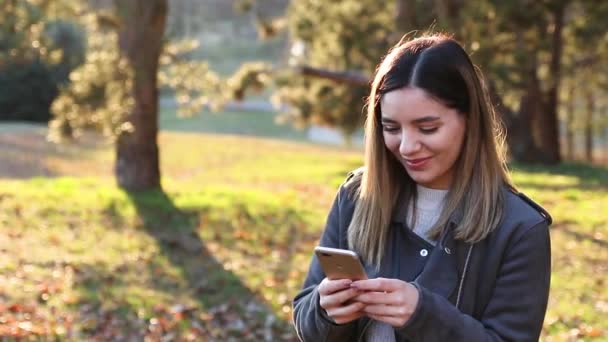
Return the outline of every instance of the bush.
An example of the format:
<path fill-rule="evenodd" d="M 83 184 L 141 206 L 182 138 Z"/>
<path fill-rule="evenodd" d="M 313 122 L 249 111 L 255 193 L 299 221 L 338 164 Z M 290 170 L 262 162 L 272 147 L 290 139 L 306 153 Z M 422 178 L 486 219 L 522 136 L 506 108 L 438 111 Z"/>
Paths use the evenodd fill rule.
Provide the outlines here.
<path fill-rule="evenodd" d="M 51 118 L 50 108 L 52 103 L 59 94 L 59 87 L 69 83 L 69 75 L 78 65 L 82 64 L 85 58 L 86 43 L 84 32 L 81 27 L 74 23 L 64 20 L 42 21 L 37 17 L 27 17 L 31 25 L 38 24 L 44 24 L 43 28 L 35 34 L 8 35 L 12 39 L 2 41 L 3 27 L 0 26 L 0 46 L 4 47 L 6 51 L 14 51 L 9 54 L 0 55 L 0 120 L 16 120 L 23 121 L 48 122 Z M 30 27 L 23 32 L 32 32 L 37 31 Z M 38 48 L 33 47 L 33 41 L 39 41 Z"/>
<path fill-rule="evenodd" d="M 2 66 L 0 70 L 0 121 L 11 120 L 42 122 L 47 122 L 51 119 L 50 106 L 59 93 L 58 85 L 53 78 L 52 73 L 49 67 L 39 60 L 34 60 L 26 63 L 15 62 Z"/>

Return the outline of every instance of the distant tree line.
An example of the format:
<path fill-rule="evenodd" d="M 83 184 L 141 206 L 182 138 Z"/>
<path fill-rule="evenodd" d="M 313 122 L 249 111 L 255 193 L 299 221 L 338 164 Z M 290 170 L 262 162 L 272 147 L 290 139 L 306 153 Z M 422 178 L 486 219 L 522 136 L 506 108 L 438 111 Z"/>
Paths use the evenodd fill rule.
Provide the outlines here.
<path fill-rule="evenodd" d="M 348 0 L 333 2 L 304 0 L 292 2 L 288 15 L 293 42 L 302 46 L 297 59 L 308 66 L 300 69 L 316 77 L 305 79 L 294 78 L 279 91 L 296 110 L 294 115 L 305 120 L 313 119 L 330 124 L 338 124 L 348 135 L 361 121 L 361 89 L 367 86 L 359 81 L 369 77 L 382 54 L 404 34 L 429 29 L 451 32 L 462 42 L 486 75 L 486 85 L 507 129 L 510 152 L 515 160 L 526 162 L 557 163 L 561 161 L 560 124 L 569 133 L 565 135 L 568 157 L 573 155 L 574 127 L 584 126 L 587 158 L 591 159 L 593 136 L 598 133 L 605 134 L 608 123 L 606 93 L 608 89 L 608 63 L 604 62 L 608 56 L 608 22 L 603 19 L 608 13 L 608 2 L 586 0 L 502 1 L 478 1 L 446 0 L 440 1 L 398 0 L 391 3 L 368 0 Z"/>
<path fill-rule="evenodd" d="M 608 71 L 608 20 L 608 2 L 588 0 L 499 1 L 485 0 L 470 2 L 459 0 L 395 0 L 388 2 L 372 0 L 352 0 L 330 1 L 301 0 L 289 2 L 286 13 L 276 9 L 286 4 L 286 0 L 235 0 L 230 2 L 233 11 L 252 17 L 257 24 L 260 37 L 270 37 L 286 29 L 291 41 L 289 60 L 284 67 L 275 67 L 262 63 L 246 63 L 232 76 L 223 79 L 214 73 L 205 62 L 189 57 L 199 45 L 189 37 L 204 28 L 202 8 L 190 0 L 172 3 L 173 15 L 167 0 L 6 0 L 0 3 L 0 11 L 6 18 L 0 24 L 0 119 L 50 120 L 51 138 L 58 140 L 76 137 L 82 129 L 97 129 L 116 141 L 116 178 L 119 186 L 129 190 L 161 188 L 157 139 L 158 127 L 158 88 L 164 86 L 173 88 L 183 114 L 197 113 L 205 105 L 216 109 L 229 99 L 243 99 L 249 89 L 273 86 L 275 100 L 290 109 L 283 117 L 296 124 L 316 123 L 338 127 L 347 138 L 360 128 L 364 117 L 362 107 L 368 91 L 369 78 L 382 55 L 405 34 L 415 35 L 428 29 L 452 32 L 486 74 L 486 86 L 507 128 L 510 153 L 514 160 L 528 162 L 559 163 L 563 157 L 574 158 L 576 136 L 583 135 L 587 160 L 592 160 L 594 144 L 599 138 L 606 142 Z"/>

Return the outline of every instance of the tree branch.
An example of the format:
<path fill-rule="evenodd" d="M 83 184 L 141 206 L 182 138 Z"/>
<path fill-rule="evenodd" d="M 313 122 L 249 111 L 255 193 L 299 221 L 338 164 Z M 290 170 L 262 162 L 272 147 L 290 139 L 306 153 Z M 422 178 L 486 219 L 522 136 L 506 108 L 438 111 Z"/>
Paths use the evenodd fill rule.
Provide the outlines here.
<path fill-rule="evenodd" d="M 334 71 L 307 66 L 298 66 L 297 69 L 302 75 L 315 77 L 327 79 L 333 81 L 337 83 L 342 83 L 357 86 L 362 86 L 366 87 L 370 85 L 370 80 L 368 76 L 362 74 L 357 72 L 347 71 L 342 71 L 338 72 Z"/>

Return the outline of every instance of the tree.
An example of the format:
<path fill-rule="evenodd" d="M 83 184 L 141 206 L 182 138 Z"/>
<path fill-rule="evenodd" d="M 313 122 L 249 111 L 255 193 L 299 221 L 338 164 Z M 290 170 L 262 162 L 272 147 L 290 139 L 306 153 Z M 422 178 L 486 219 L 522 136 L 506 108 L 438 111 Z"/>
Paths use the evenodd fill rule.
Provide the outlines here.
<path fill-rule="evenodd" d="M 564 47 L 562 63 L 563 67 L 562 77 L 566 86 L 560 97 L 567 103 L 562 107 L 564 123 L 567 152 L 566 155 L 568 159 L 575 159 L 575 146 L 574 142 L 582 133 L 585 149 L 584 154 L 588 160 L 592 155 L 592 146 L 597 139 L 595 135 L 600 133 L 603 123 L 599 114 L 603 99 L 601 93 L 608 90 L 608 69 L 603 61 L 608 57 L 608 26 L 604 19 L 608 12 L 608 3 L 589 1 L 574 1 L 569 7 L 567 12 L 568 22 L 564 29 Z"/>
<path fill-rule="evenodd" d="M 508 2 L 491 0 L 471 2 L 456 0 L 427 1 L 397 0 L 393 9 L 386 5 L 383 10 L 388 13 L 394 10 L 395 30 L 401 34 L 415 29 L 424 30 L 431 26 L 438 30 L 447 30 L 454 33 L 456 38 L 464 42 L 475 63 L 481 66 L 486 76 L 486 84 L 508 131 L 507 140 L 512 157 L 516 160 L 527 162 L 558 163 L 561 159 L 558 111 L 563 77 L 571 77 L 571 72 L 583 66 L 581 61 L 564 60 L 565 47 L 574 45 L 575 39 L 571 31 L 578 29 L 589 40 L 603 39 L 608 28 L 601 17 L 606 15 L 605 3 L 598 7 L 596 2 L 581 0 L 549 0 L 533 2 L 522 0 Z M 372 68 L 344 68 L 344 61 L 360 55 L 362 51 L 374 51 L 380 45 L 390 45 L 396 41 L 389 32 L 380 35 L 379 42 L 363 42 L 359 50 L 331 55 L 335 49 L 316 43 L 333 36 L 332 41 L 342 42 L 330 31 L 350 26 L 349 18 L 332 14 L 332 5 L 325 3 L 308 4 L 304 1 L 292 5 L 291 20 L 296 26 L 292 31 L 296 40 L 304 40 L 307 48 L 304 60 L 310 63 L 316 60 L 313 56 L 321 54 L 332 56 L 328 61 L 320 60 L 311 67 L 299 68 L 306 74 L 343 84 L 360 85 L 360 79 L 370 77 Z M 594 59 L 603 44 L 588 44 L 580 44 L 579 53 Z M 362 26 L 363 36 L 375 36 L 365 19 L 356 24 Z M 292 105 L 314 112 L 310 103 L 291 100 Z M 315 96 L 316 102 L 313 106 L 321 109 L 328 99 L 321 96 Z M 324 14 L 311 19 L 307 11 Z M 314 32 L 312 38 L 306 40 L 306 30 Z M 357 112 L 354 106 L 342 113 Z M 311 83 L 306 89 L 313 89 L 313 81 L 300 81 Z M 347 6 L 349 1 L 342 1 L 341 5 Z M 343 121 L 353 122 L 351 117 Z M 298 23 L 304 28 L 299 30 Z M 334 118 L 334 123 L 341 120 Z M 589 17 L 593 20 L 582 20 Z M 339 105 L 334 103 L 331 108 Z"/>
<path fill-rule="evenodd" d="M 566 156 L 568 160 L 574 160 L 574 114 L 576 109 L 575 92 L 575 84 L 572 79 L 568 84 L 568 90 L 565 99 L 564 109 L 565 113 L 565 122 L 564 124 L 566 132 L 565 136 L 566 144 Z"/>
<path fill-rule="evenodd" d="M 585 121 L 584 133 L 585 141 L 585 160 L 590 163 L 594 162 L 593 161 L 593 130 L 594 116 L 596 108 L 594 95 L 592 90 L 587 87 L 585 90 L 585 112 L 586 110 Z"/>
<path fill-rule="evenodd" d="M 153 188 L 160 188 L 159 154 L 157 142 L 158 124 L 158 94 L 157 77 L 160 57 L 163 45 L 163 37 L 167 14 L 167 0 L 125 0 L 116 2 L 120 19 L 119 46 L 122 54 L 127 60 L 132 73 L 132 80 L 128 90 L 133 99 L 133 107 L 127 118 L 133 128 L 121 131 L 116 142 L 116 150 L 115 173 L 119 186 L 128 190 L 141 190 Z"/>
<path fill-rule="evenodd" d="M 350 0 L 335 2 L 328 2 L 309 0 L 291 2 L 287 15 L 290 33 L 293 37 L 292 54 L 290 62 L 294 65 L 307 64 L 308 66 L 357 74 L 370 75 L 382 54 L 389 48 L 390 36 L 394 31 L 392 12 L 386 10 L 386 3 L 370 0 Z M 292 109 L 286 116 L 292 120 L 301 124 L 311 122 L 340 128 L 346 138 L 350 137 L 363 123 L 362 103 L 368 92 L 367 86 L 353 86 L 323 78 L 305 78 L 297 73 L 293 73 L 278 81 L 277 99 Z M 313 71 L 315 68 L 308 68 L 297 71 Z"/>
<path fill-rule="evenodd" d="M 561 77 L 564 18 L 569 1 L 553 0 L 530 2 L 522 0 L 506 2 L 489 0 L 477 2 L 473 4 L 460 1 L 444 1 L 443 12 L 452 13 L 456 17 L 444 22 L 449 31 L 455 32 L 471 53 L 475 63 L 479 64 L 484 71 L 488 88 L 507 129 L 507 140 L 511 156 L 518 161 L 555 163 L 560 161 L 559 138 L 557 115 L 559 87 L 561 83 Z"/>
<path fill-rule="evenodd" d="M 57 141 L 76 138 L 82 130 L 91 129 L 101 132 L 116 142 L 115 174 L 118 185 L 126 190 L 135 191 L 161 187 L 159 152 L 157 143 L 158 125 L 158 85 L 170 86 L 175 90 L 181 114 L 189 114 L 200 111 L 203 105 L 218 106 L 208 98 L 218 98 L 220 83 L 216 75 L 210 71 L 206 63 L 187 60 L 187 54 L 197 46 L 193 41 L 187 40 L 173 42 L 164 40 L 164 29 L 167 13 L 167 0 L 152 1 L 115 1 L 115 7 L 93 11 L 85 9 L 75 18 L 85 29 L 88 45 L 85 62 L 70 74 L 71 83 L 63 88 L 59 97 L 53 104 L 54 119 L 51 123 L 50 139 Z"/>

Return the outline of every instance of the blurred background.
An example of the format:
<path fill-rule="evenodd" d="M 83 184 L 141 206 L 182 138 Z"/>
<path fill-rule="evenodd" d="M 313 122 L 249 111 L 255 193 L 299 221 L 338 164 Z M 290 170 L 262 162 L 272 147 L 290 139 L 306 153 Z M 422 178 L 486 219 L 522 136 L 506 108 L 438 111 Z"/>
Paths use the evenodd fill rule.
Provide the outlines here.
<path fill-rule="evenodd" d="M 542 341 L 604 341 L 608 339 L 608 70 L 608 1 L 585 0 L 477 0 L 339 0 L 0 0 L 0 339 L 156 341 L 190 340 L 255 341 L 297 340 L 291 325 L 291 301 L 302 283 L 336 189 L 350 170 L 362 165 L 363 105 L 374 68 L 388 49 L 405 34 L 446 31 L 458 38 L 484 73 L 486 86 L 508 132 L 510 166 L 516 185 L 552 213 L 553 270 L 551 296 L 542 335 Z"/>

